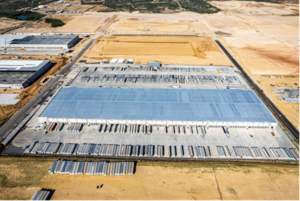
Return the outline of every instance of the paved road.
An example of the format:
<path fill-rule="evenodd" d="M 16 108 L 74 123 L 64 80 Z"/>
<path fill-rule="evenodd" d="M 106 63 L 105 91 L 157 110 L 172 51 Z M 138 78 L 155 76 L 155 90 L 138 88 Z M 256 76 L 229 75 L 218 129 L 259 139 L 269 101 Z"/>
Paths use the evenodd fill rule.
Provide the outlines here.
<path fill-rule="evenodd" d="M 34 107 L 41 99 L 43 96 L 47 95 L 47 94 L 52 87 L 58 82 L 62 75 L 64 75 L 75 63 L 83 54 L 92 44 L 96 38 L 94 38 L 73 58 L 71 62 L 66 65 L 59 73 L 56 77 L 49 82 L 45 87 L 41 89 L 39 93 L 35 96 L 24 106 L 0 128 L 0 139 L 2 140 L 5 135 L 15 126 L 17 122 L 20 122 L 24 115 L 28 113 L 30 109 Z"/>
<path fill-rule="evenodd" d="M 252 88 L 253 86 L 254 91 L 259 95 L 264 102 L 273 113 L 275 116 L 286 128 L 294 137 L 295 139 L 299 140 L 299 132 L 295 127 L 281 112 L 273 103 L 263 92 L 253 81 L 247 74 L 243 69 L 231 55 L 225 48 L 217 39 L 216 42 L 223 51 L 237 68 L 241 71 L 243 75 L 249 83 Z"/>

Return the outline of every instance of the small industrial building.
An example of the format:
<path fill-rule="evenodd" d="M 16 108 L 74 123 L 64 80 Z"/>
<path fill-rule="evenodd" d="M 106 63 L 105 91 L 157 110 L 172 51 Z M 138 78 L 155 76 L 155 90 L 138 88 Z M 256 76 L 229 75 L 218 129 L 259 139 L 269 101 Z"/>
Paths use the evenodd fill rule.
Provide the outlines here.
<path fill-rule="evenodd" d="M 4 60 L 0 60 L 0 88 L 10 88 L 19 89 L 28 87 L 50 68 L 51 68 L 52 64 L 50 61 L 34 61 Z"/>
<path fill-rule="evenodd" d="M 173 89 L 151 88 L 87 88 L 67 87 L 61 89 L 41 114 L 39 117 L 40 122 L 55 122 L 72 123 L 99 124 L 103 123 L 112 124 L 171 125 L 198 125 L 207 127 L 219 127 L 223 126 L 230 127 L 257 128 L 271 128 L 276 126 L 277 122 L 267 108 L 252 90 L 231 90 L 197 89 Z"/>
<path fill-rule="evenodd" d="M 150 67 L 160 67 L 161 66 L 160 62 L 148 62 L 147 66 Z"/>
<path fill-rule="evenodd" d="M 16 49 L 37 50 L 46 50 L 44 51 L 54 50 L 67 49 L 76 45 L 79 41 L 80 40 L 78 36 L 74 35 L 41 35 L 33 35 L 29 36 L 23 35 L 0 35 L 0 50 L 7 49 Z"/>

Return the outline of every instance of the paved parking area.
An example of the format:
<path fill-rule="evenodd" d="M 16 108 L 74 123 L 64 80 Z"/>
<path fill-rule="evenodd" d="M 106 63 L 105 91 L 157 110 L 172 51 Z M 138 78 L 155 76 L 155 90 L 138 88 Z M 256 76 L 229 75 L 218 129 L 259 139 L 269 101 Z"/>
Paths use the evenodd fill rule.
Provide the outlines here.
<path fill-rule="evenodd" d="M 64 126 L 63 130 L 58 132 L 51 131 L 46 134 L 41 131 L 37 131 L 32 128 L 28 128 L 20 133 L 13 141 L 13 146 L 21 147 L 28 145 L 35 141 L 44 142 L 80 143 L 108 144 L 149 145 L 162 145 L 166 146 L 175 145 L 179 146 L 183 145 L 186 147 L 190 145 L 195 146 L 210 146 L 213 158 L 218 158 L 216 146 L 228 146 L 231 150 L 234 145 L 235 146 L 257 147 L 261 150 L 263 146 L 267 148 L 274 147 L 280 147 L 293 148 L 293 145 L 278 126 L 274 131 L 275 136 L 271 136 L 271 129 L 256 129 L 234 128 L 229 128 L 230 137 L 229 138 L 224 135 L 222 128 L 209 128 L 205 137 L 203 139 L 201 135 L 187 134 L 163 134 L 162 129 L 155 133 L 149 134 L 106 133 L 101 133 L 97 132 L 99 125 L 93 125 L 91 126 L 84 126 L 82 132 L 67 132 L 67 126 Z M 249 134 L 253 136 L 252 138 Z"/>

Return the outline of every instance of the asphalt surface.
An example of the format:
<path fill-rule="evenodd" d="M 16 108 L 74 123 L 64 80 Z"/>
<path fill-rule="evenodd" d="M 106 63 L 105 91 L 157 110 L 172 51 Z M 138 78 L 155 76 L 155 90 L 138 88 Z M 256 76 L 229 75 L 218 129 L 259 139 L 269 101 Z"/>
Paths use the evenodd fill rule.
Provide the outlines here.
<path fill-rule="evenodd" d="M 46 86 L 41 89 L 39 93 L 35 96 L 24 106 L 13 116 L 0 128 L 0 139 L 2 140 L 3 138 L 16 124 L 17 123 L 21 121 L 25 114 L 29 113 L 30 109 L 34 107 L 40 101 L 42 97 L 44 97 L 49 94 L 48 93 L 60 79 L 62 75 L 64 75 L 76 62 L 90 46 L 91 46 L 95 39 L 92 39 L 71 61 L 70 63 L 69 63 L 59 72 L 57 76 L 50 81 Z"/>
<path fill-rule="evenodd" d="M 282 123 L 289 132 L 293 135 L 295 139 L 299 140 L 299 132 L 295 127 L 285 116 L 273 103 L 253 81 L 247 74 L 234 58 L 231 55 L 221 43 L 217 40 L 216 41 L 216 42 L 223 51 L 228 57 L 231 61 L 241 72 L 250 85 L 256 93 L 260 96 L 263 101 L 268 107 L 272 112 L 277 119 L 278 120 Z"/>

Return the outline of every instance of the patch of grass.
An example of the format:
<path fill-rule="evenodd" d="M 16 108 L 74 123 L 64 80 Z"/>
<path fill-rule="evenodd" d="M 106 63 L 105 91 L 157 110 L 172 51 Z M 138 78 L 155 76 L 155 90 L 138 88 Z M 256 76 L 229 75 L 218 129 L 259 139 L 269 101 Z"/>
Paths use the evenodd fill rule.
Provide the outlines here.
<path fill-rule="evenodd" d="M 0 17 L 5 17 L 17 20 L 22 20 L 17 17 L 19 16 L 23 15 L 26 19 L 26 21 L 33 21 L 38 20 L 45 16 L 46 15 L 37 12 L 25 11 L 17 11 L 13 12 L 0 12 Z"/>
<path fill-rule="evenodd" d="M 45 21 L 47 23 L 51 23 L 51 27 L 57 27 L 65 25 L 65 23 L 58 19 L 46 18 Z"/>
<path fill-rule="evenodd" d="M 16 159 L 14 158 L 9 160 L 8 158 L 1 158 L 0 160 L 1 176 L 0 174 L 1 181 L 0 186 L 4 188 L 27 187 L 39 186 L 41 184 L 43 177 L 47 175 L 47 171 L 52 161 L 51 159 L 30 159 L 26 158 L 22 159 Z"/>
<path fill-rule="evenodd" d="M 276 168 L 275 167 L 271 167 L 269 168 L 262 168 L 262 172 L 267 173 L 270 175 L 274 174 L 272 175 L 276 174 L 274 175 L 278 174 L 282 174 L 282 172 Z"/>

